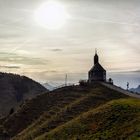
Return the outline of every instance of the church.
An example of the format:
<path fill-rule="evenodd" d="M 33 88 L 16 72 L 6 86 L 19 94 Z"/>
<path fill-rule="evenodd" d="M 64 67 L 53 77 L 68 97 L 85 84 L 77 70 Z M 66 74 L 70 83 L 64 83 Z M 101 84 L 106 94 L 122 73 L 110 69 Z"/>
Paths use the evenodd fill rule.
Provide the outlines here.
<path fill-rule="evenodd" d="M 100 65 L 99 61 L 99 57 L 97 53 L 97 49 L 95 52 L 94 61 L 94 65 L 91 69 L 88 74 L 88 82 L 91 83 L 98 81 L 102 81 L 105 82 L 106 80 L 106 70 Z"/>

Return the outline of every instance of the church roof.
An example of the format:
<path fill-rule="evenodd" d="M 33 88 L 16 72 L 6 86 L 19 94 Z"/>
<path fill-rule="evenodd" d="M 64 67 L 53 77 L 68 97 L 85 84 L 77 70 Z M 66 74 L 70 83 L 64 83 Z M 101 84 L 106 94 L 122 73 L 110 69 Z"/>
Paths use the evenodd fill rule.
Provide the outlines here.
<path fill-rule="evenodd" d="M 91 68 L 90 72 L 93 71 L 107 71 L 98 63 L 96 64 Z"/>

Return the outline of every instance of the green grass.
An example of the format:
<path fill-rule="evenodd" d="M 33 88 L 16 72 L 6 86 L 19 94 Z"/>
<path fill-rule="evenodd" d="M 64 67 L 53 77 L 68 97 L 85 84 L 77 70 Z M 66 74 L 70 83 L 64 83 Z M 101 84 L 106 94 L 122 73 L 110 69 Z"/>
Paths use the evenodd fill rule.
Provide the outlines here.
<path fill-rule="evenodd" d="M 29 101 L 25 104 L 15 113 L 4 121 L 3 125 L 9 134 L 9 135 L 14 136 L 26 128 L 38 119 L 43 115 L 46 114 L 46 115 L 45 118 L 47 119 L 51 117 L 56 114 L 65 106 L 69 104 L 78 98 L 82 97 L 85 92 L 83 89 L 80 93 L 82 94 L 79 94 L 79 89 L 75 87 L 73 89 L 69 91 L 69 90 L 64 88 L 64 89 L 57 91 L 57 90 L 54 92 L 49 94 L 47 93 L 39 96 Z M 49 117 L 46 118 L 46 116 L 47 116 Z"/>
<path fill-rule="evenodd" d="M 40 116 L 26 127 L 27 128 L 23 130 L 14 137 L 14 140 L 32 140 L 45 134 L 45 136 L 47 135 L 54 130 L 66 124 L 76 118 L 80 116 L 84 113 L 87 112 L 92 109 L 96 109 L 98 107 L 103 105 L 112 100 L 117 99 L 123 98 L 127 98 L 127 96 L 115 91 L 109 89 L 100 85 L 98 85 L 94 87 L 82 87 L 76 86 L 78 87 L 71 87 L 64 89 L 58 90 L 57 93 L 52 93 L 52 99 L 53 97 L 56 101 L 57 102 L 52 102 L 51 107 L 46 109 Z M 74 129 L 76 132 L 80 130 L 84 133 L 84 126 L 79 124 L 77 124 L 81 126 L 79 126 L 77 131 Z M 48 101 L 48 97 L 45 97 L 44 100 Z M 36 99 L 36 100 L 40 102 L 40 98 Z M 33 105 L 30 105 L 30 108 L 35 104 L 34 102 Z M 64 140 L 66 137 L 64 133 L 64 135 Z M 57 103 L 59 100 L 59 104 Z M 46 104 L 48 104 L 47 101 Z"/>
<path fill-rule="evenodd" d="M 12 140 L 121 140 L 125 139 L 132 140 L 139 140 L 140 136 L 140 100 L 129 97 L 123 94 L 113 90 L 107 88 L 101 85 L 96 85 L 93 87 L 85 87 L 75 86 L 59 89 L 48 94 L 43 94 L 32 100 L 31 100 L 21 107 L 19 111 L 15 113 L 3 122 L 3 129 L 7 132 L 13 137 Z"/>
<path fill-rule="evenodd" d="M 96 140 L 106 140 L 111 139 L 115 140 L 120 139 L 118 140 L 125 139 L 132 139 L 136 140 L 140 138 L 140 101 L 136 99 L 120 99 L 118 100 L 112 101 L 95 109 L 93 109 L 80 115 L 80 116 L 68 122 L 63 125 L 59 126 L 53 130 L 38 137 L 36 140 L 78 140 L 76 139 L 85 140 Z"/>

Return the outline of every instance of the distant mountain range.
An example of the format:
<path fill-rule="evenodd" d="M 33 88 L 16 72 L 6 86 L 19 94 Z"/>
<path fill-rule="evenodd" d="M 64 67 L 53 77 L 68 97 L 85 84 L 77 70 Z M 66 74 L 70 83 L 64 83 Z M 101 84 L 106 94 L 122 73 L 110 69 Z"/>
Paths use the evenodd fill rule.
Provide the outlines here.
<path fill-rule="evenodd" d="M 19 105 L 27 99 L 30 99 L 44 92 L 48 91 L 47 89 L 40 84 L 27 77 L 14 74 L 6 73 L 0 73 L 0 116 L 3 116 L 8 115 L 11 109 L 13 110 L 17 109 Z"/>
<path fill-rule="evenodd" d="M 54 90 L 54 87 L 51 85 L 47 83 L 42 84 L 44 87 L 50 91 Z"/>
<path fill-rule="evenodd" d="M 136 88 L 132 88 L 129 90 L 136 93 L 140 93 L 140 85 Z"/>

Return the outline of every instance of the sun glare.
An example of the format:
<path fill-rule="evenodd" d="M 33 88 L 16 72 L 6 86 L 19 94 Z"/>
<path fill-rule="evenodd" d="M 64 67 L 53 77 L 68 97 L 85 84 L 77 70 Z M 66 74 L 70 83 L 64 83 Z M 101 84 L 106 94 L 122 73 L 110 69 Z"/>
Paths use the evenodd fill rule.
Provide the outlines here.
<path fill-rule="evenodd" d="M 49 2 L 42 4 L 39 8 L 35 13 L 35 17 L 38 23 L 44 27 L 48 28 L 49 29 L 57 29 L 63 26 L 65 23 L 68 16 L 68 15 L 63 5 L 60 3 L 53 1 L 49 1 Z"/>

